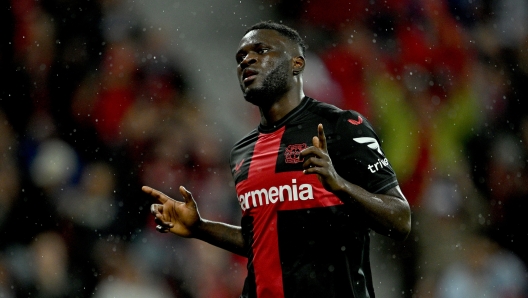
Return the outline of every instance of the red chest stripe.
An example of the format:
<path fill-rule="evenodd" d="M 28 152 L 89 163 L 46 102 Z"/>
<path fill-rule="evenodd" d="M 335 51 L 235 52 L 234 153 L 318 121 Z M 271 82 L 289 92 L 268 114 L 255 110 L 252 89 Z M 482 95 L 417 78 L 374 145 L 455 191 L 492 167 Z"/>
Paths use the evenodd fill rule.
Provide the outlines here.
<path fill-rule="evenodd" d="M 284 297 L 282 279 L 277 226 L 277 211 L 282 210 L 300 209 L 338 205 L 343 203 L 338 198 L 324 189 L 318 180 L 316 175 L 304 175 L 301 170 L 275 173 L 277 158 L 286 158 L 278 154 L 285 127 L 273 133 L 260 135 L 255 145 L 247 179 L 237 184 L 236 188 L 239 201 L 243 210 L 244 216 L 253 216 L 253 261 L 258 297 L 274 297 L 279 298 Z"/>

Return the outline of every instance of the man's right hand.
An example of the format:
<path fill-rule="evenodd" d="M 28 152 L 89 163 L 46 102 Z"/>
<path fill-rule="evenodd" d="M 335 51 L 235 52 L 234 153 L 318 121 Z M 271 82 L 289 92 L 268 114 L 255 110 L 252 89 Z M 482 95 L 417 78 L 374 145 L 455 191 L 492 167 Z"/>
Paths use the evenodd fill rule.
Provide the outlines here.
<path fill-rule="evenodd" d="M 202 220 L 195 202 L 191 193 L 182 186 L 178 189 L 184 198 L 184 202 L 177 201 L 157 190 L 147 186 L 143 186 L 142 191 L 156 198 L 161 204 L 151 204 L 151 212 L 154 216 L 157 225 L 156 230 L 163 233 L 171 232 L 182 237 L 194 237 L 198 226 L 202 223 Z"/>

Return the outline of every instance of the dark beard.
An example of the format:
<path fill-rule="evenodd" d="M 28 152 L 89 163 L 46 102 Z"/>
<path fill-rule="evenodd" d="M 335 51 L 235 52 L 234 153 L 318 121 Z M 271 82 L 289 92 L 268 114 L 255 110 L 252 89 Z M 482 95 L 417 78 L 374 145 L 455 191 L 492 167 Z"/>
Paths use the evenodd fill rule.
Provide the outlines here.
<path fill-rule="evenodd" d="M 289 68 L 289 61 L 285 60 L 284 62 L 279 65 L 267 76 L 263 82 L 261 87 L 250 89 L 248 92 L 244 94 L 244 98 L 249 102 L 259 107 L 270 106 L 284 94 L 289 90 L 288 84 Z"/>

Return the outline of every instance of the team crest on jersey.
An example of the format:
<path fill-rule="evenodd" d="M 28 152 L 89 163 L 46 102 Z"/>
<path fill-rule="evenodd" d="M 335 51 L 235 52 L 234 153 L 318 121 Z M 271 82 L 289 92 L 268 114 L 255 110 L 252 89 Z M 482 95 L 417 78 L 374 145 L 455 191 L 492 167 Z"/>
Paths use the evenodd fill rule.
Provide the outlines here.
<path fill-rule="evenodd" d="M 288 145 L 288 146 L 285 150 L 285 162 L 288 163 L 293 164 L 301 162 L 305 160 L 300 158 L 300 152 L 306 148 L 307 148 L 306 142 L 301 144 L 294 144 Z"/>

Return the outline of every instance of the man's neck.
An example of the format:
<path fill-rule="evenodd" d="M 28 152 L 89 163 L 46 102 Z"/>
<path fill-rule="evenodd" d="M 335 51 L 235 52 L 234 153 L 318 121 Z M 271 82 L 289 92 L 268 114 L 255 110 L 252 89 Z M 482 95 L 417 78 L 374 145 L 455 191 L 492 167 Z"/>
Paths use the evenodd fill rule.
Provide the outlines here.
<path fill-rule="evenodd" d="M 273 102 L 269 107 L 259 107 L 261 115 L 261 125 L 268 126 L 278 122 L 285 116 L 299 105 L 305 96 L 302 90 L 299 92 L 291 93 L 287 94 L 278 100 Z"/>

